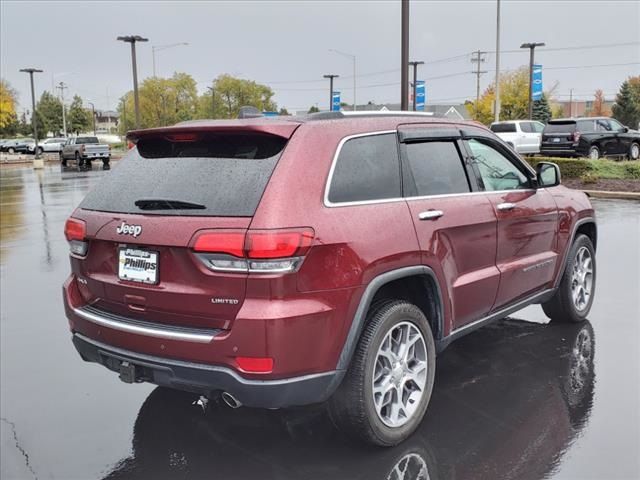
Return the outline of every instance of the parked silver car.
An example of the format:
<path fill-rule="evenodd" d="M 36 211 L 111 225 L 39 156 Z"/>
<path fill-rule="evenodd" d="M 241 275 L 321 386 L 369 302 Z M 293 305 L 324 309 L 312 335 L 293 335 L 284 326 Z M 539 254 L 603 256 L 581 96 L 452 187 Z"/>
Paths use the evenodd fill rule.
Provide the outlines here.
<path fill-rule="evenodd" d="M 67 139 L 63 137 L 56 137 L 54 138 L 48 138 L 38 143 L 38 153 L 52 152 L 59 153 L 62 149 L 63 145 L 66 143 Z M 29 153 L 34 153 L 35 149 L 35 143 L 28 144 L 28 149 Z"/>

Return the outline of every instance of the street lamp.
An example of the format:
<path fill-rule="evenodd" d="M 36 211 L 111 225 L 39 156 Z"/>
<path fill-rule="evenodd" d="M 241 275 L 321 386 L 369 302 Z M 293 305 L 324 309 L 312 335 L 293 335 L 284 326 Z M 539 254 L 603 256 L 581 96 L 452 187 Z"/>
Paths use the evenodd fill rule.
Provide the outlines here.
<path fill-rule="evenodd" d="M 95 137 L 96 134 L 96 116 L 95 107 L 93 103 L 91 102 L 87 102 L 92 108 L 93 127 L 93 131 Z"/>
<path fill-rule="evenodd" d="M 412 105 L 413 111 L 416 111 L 417 99 L 416 100 L 417 82 L 417 67 L 418 65 L 422 65 L 425 63 L 422 61 L 410 61 L 409 63 L 413 68 L 413 100 Z"/>
<path fill-rule="evenodd" d="M 347 53 L 334 49 L 330 49 L 329 51 L 352 59 L 353 65 L 353 90 L 354 94 L 353 101 L 353 111 L 356 111 L 357 107 L 356 92 L 356 56 L 352 54 Z"/>
<path fill-rule="evenodd" d="M 30 81 L 32 102 L 32 125 L 34 137 L 35 145 L 34 156 L 34 168 L 40 168 L 35 161 L 40 158 L 38 150 L 38 142 L 37 121 L 37 117 L 35 101 L 34 79 L 33 76 L 34 73 L 42 73 L 43 70 L 32 68 L 27 68 L 23 69 L 20 69 L 20 72 L 29 73 L 30 77 Z"/>
<path fill-rule="evenodd" d="M 179 42 L 181 43 L 177 43 L 157 46 L 152 46 L 153 66 L 153 76 L 156 77 L 156 52 L 176 47 L 181 46 L 187 46 L 190 44 L 186 42 Z"/>
<path fill-rule="evenodd" d="M 545 46 L 545 43 L 541 42 L 535 43 L 523 43 L 519 48 L 526 49 L 530 49 L 529 75 L 529 87 L 528 110 L 528 118 L 532 120 L 533 108 L 532 98 L 533 94 L 533 75 L 534 55 L 534 51 L 536 47 L 541 46 Z"/>
<path fill-rule="evenodd" d="M 328 78 L 330 81 L 329 110 L 329 111 L 333 111 L 333 84 L 334 78 L 338 78 L 339 76 L 340 75 L 332 74 L 327 74 L 323 75 L 324 78 Z"/>
<path fill-rule="evenodd" d="M 132 67 L 133 73 L 134 95 L 135 118 L 136 122 L 136 128 L 140 129 L 140 119 L 139 102 L 138 89 L 137 74 L 136 51 L 135 46 L 136 42 L 147 42 L 149 39 L 136 35 L 131 35 L 127 36 L 118 36 L 116 40 L 131 44 L 131 49 Z"/>

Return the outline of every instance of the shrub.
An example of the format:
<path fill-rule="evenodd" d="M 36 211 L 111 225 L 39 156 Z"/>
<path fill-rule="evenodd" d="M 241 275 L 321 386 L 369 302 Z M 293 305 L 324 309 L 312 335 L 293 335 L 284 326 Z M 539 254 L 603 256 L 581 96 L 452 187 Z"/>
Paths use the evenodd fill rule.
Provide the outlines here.
<path fill-rule="evenodd" d="M 597 183 L 598 179 L 599 181 L 599 177 L 596 173 L 586 172 L 580 176 L 580 180 L 585 184 L 592 184 Z"/>
<path fill-rule="evenodd" d="M 594 168 L 590 161 L 585 159 L 565 158 L 528 157 L 527 160 L 534 168 L 539 163 L 545 161 L 556 163 L 559 167 L 563 178 L 580 178 L 585 174 L 592 172 Z"/>
<path fill-rule="evenodd" d="M 628 163 L 624 163 L 623 166 L 627 178 L 638 179 L 640 179 L 640 162 L 630 162 Z"/>

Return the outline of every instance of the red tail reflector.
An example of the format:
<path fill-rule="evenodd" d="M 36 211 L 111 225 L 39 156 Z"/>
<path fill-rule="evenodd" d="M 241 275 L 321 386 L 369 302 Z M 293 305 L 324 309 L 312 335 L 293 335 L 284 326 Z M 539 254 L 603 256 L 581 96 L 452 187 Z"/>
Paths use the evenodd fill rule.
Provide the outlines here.
<path fill-rule="evenodd" d="M 274 361 L 273 358 L 267 357 L 236 357 L 236 362 L 240 370 L 246 373 L 264 373 L 262 374 L 271 373 L 273 370 Z"/>
<path fill-rule="evenodd" d="M 216 253 L 224 253 L 232 255 L 236 257 L 244 257 L 244 253 L 245 231 L 229 231 L 221 230 L 202 233 L 197 237 L 193 248 L 195 252 Z"/>
<path fill-rule="evenodd" d="M 574 132 L 573 135 L 573 142 L 577 142 L 576 143 L 579 141 L 581 134 L 580 132 Z"/>
<path fill-rule="evenodd" d="M 76 240 L 81 241 L 85 239 L 86 233 L 86 223 L 80 219 L 69 218 L 66 222 L 64 232 L 66 237 L 68 241 Z"/>
<path fill-rule="evenodd" d="M 300 229 L 264 230 L 249 230 L 246 237 L 245 248 L 248 258 L 260 259 L 283 258 L 297 256 L 303 256 L 312 244 L 314 237 L 314 231 L 310 228 L 304 228 Z"/>

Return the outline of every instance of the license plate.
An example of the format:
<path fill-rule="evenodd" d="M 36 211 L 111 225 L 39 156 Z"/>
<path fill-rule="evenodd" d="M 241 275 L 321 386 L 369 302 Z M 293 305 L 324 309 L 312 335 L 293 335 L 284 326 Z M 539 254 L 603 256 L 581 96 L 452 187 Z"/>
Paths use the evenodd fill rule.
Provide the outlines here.
<path fill-rule="evenodd" d="M 121 248 L 119 251 L 119 263 L 118 274 L 120 279 L 125 280 L 145 283 L 150 284 L 154 284 L 158 283 L 158 252 L 151 251 L 133 248 Z"/>
<path fill-rule="evenodd" d="M 555 143 L 559 143 L 560 142 L 560 138 L 557 137 L 553 139 L 554 144 Z"/>

